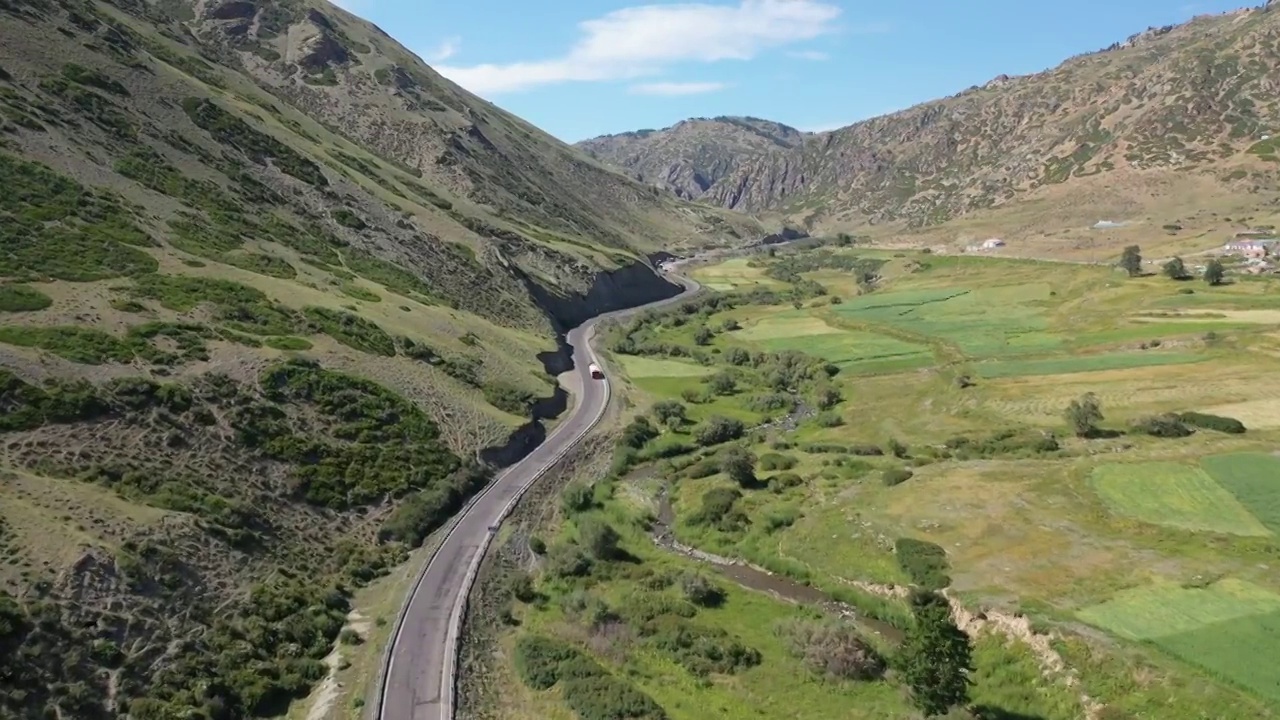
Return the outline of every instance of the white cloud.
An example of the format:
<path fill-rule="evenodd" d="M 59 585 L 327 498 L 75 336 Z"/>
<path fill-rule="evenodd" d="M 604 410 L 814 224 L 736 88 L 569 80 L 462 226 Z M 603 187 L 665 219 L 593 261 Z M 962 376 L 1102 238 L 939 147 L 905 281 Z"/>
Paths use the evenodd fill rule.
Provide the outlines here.
<path fill-rule="evenodd" d="M 430 63 L 441 63 L 454 56 L 460 50 L 461 44 L 461 37 L 453 36 L 443 40 L 431 51 L 423 58 Z"/>
<path fill-rule="evenodd" d="M 766 49 L 812 39 L 835 30 L 834 24 L 841 11 L 836 5 L 820 0 L 741 0 L 735 5 L 698 3 L 637 6 L 621 9 L 579 24 L 582 37 L 563 56 L 542 60 L 468 66 L 438 66 L 434 69 L 469 90 L 484 95 L 518 91 L 551 84 L 632 79 L 656 74 L 679 62 L 748 61 Z"/>
<path fill-rule="evenodd" d="M 657 82 L 633 85 L 628 90 L 633 94 L 665 96 L 680 96 L 702 94 L 722 90 L 727 86 L 723 83 L 715 82 Z"/>
<path fill-rule="evenodd" d="M 814 61 L 824 61 L 829 59 L 829 55 L 825 52 L 810 50 L 805 50 L 803 51 L 796 51 L 788 53 L 791 57 L 799 59 Z"/>

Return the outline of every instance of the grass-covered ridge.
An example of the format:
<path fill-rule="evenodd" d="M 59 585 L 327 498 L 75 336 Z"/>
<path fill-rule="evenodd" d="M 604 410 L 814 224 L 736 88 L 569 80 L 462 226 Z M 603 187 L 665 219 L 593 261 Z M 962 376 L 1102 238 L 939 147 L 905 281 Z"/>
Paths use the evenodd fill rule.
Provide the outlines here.
<path fill-rule="evenodd" d="M 688 246 L 764 234 L 755 222 L 656 196 L 441 80 L 383 33 L 338 9 L 275 0 L 195 14 L 175 3 L 18 2 L 0 4 L 0 375 L 0 715 L 141 718 L 306 715 L 304 698 L 330 672 L 349 694 L 376 653 L 400 573 L 384 576 L 487 481 L 492 471 L 472 459 L 500 457 L 514 431 L 555 406 L 541 353 L 556 353 L 555 320 L 538 298 L 560 298 L 558 307 L 585 314 L 644 301 L 654 290 L 637 264 L 658 240 Z M 590 295 L 597 307 L 576 308 L 604 270 L 624 270 L 629 280 Z M 376 83 L 376 71 L 401 67 L 395 96 Z M 288 46 L 312 37 L 330 58 Z M 324 663 L 336 641 L 341 660 Z"/>

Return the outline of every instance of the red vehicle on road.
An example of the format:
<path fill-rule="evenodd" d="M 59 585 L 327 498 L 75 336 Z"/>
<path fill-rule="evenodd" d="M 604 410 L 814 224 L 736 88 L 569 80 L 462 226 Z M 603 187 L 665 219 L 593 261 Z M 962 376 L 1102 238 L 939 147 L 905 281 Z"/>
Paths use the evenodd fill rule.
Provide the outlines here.
<path fill-rule="evenodd" d="M 593 363 L 589 365 L 589 369 L 590 375 L 592 379 L 604 379 L 604 374 L 600 367 Z"/>

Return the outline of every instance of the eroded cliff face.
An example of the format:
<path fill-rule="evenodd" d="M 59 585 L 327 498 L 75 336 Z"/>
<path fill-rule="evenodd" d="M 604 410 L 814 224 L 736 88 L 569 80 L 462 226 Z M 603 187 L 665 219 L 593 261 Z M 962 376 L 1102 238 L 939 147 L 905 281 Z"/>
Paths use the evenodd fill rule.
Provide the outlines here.
<path fill-rule="evenodd" d="M 547 374 L 558 375 L 575 369 L 572 348 L 567 344 L 566 333 L 586 321 L 602 314 L 634 307 L 674 297 L 683 291 L 683 287 L 659 275 L 647 264 L 638 262 L 610 271 L 599 271 L 585 293 L 564 296 L 552 293 L 527 276 L 523 276 L 529 292 L 546 313 L 552 325 L 557 328 L 557 350 L 538 355 Z M 502 445 L 486 448 L 480 452 L 481 460 L 496 467 L 507 467 L 525 458 L 547 438 L 546 421 L 558 417 L 569 409 L 569 394 L 559 386 L 549 396 L 539 399 L 533 406 L 529 422 L 515 430 Z"/>
<path fill-rule="evenodd" d="M 529 291 L 537 304 L 545 310 L 555 326 L 564 332 L 595 316 L 673 297 L 683 291 L 682 286 L 658 275 L 649 265 L 638 262 L 617 269 L 598 272 L 586 292 L 559 296 L 534 283 L 529 283 Z"/>

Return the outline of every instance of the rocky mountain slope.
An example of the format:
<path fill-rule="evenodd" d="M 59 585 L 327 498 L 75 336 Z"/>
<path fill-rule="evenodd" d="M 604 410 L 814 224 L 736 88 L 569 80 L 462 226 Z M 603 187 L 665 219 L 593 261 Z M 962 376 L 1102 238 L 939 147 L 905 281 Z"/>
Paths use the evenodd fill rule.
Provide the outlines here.
<path fill-rule="evenodd" d="M 1161 199 L 1188 194 L 1218 199 L 1251 196 L 1250 205 L 1267 205 L 1273 200 L 1280 129 L 1280 11 L 1268 6 L 1200 18 L 1183 25 L 1149 30 L 1103 51 L 1078 56 L 1049 71 L 1024 77 L 1000 77 L 951 97 L 821 134 L 798 134 L 788 128 L 741 117 L 686 121 L 667 129 L 602 137 L 580 142 L 579 147 L 639 179 L 689 197 L 744 211 L 779 210 L 818 226 L 848 227 L 892 223 L 918 228 L 1040 200 L 1039 216 L 1076 212 L 1069 222 L 1144 212 Z"/>
<path fill-rule="evenodd" d="M 658 249 L 732 243 L 764 235 L 756 222 L 716 208 L 693 205 L 618 174 L 439 77 L 379 29 L 319 0 L 0 0 L 0 718 L 231 718 L 275 715 L 330 671 L 323 661 L 344 625 L 352 591 L 388 571 L 485 481 L 492 468 L 519 455 L 566 402 L 549 373 L 565 369 L 555 332 L 589 314 L 675 293 L 649 269 L 645 255 Z"/>

